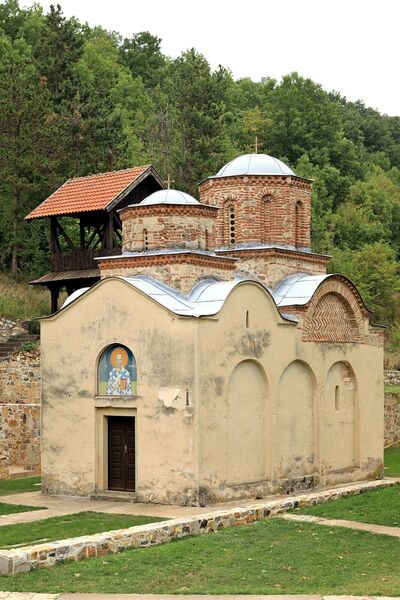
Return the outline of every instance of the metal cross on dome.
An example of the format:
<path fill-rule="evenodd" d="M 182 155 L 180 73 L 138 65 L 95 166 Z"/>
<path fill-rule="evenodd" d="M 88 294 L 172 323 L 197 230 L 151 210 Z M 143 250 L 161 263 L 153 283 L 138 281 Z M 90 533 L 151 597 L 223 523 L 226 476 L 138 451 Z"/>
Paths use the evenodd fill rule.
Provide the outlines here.
<path fill-rule="evenodd" d="M 254 147 L 256 155 L 258 152 L 259 147 L 263 146 L 262 145 L 258 140 L 258 136 L 256 136 L 255 139 L 255 144 L 251 145 L 251 147 Z"/>
<path fill-rule="evenodd" d="M 171 186 L 171 183 L 175 183 L 175 180 L 173 180 L 170 178 L 170 174 L 168 174 L 168 176 L 167 180 L 164 180 L 164 183 L 166 183 L 169 190 Z"/>

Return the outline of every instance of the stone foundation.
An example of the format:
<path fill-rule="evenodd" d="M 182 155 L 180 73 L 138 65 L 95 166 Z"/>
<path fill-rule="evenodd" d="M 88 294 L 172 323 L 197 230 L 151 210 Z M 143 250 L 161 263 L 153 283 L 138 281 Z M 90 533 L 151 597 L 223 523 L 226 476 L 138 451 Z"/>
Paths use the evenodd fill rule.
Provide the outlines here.
<path fill-rule="evenodd" d="M 213 532 L 232 526 L 249 524 L 298 507 L 310 506 L 342 497 L 360 494 L 369 491 L 398 484 L 400 480 L 391 480 L 357 484 L 303 494 L 282 499 L 262 501 L 257 504 L 241 507 L 233 507 L 227 510 L 214 511 L 193 517 L 182 518 L 96 534 L 63 540 L 11 550 L 0 550 L 0 575 L 13 575 L 39 568 L 47 568 L 66 560 L 78 560 L 115 553 L 130 548 L 144 548 L 165 543 L 192 535 L 199 535 Z"/>
<path fill-rule="evenodd" d="M 40 358 L 38 354 L 20 352 L 0 362 L 0 479 L 9 478 L 15 471 L 40 472 L 40 388 L 41 384 L 40 371 Z"/>

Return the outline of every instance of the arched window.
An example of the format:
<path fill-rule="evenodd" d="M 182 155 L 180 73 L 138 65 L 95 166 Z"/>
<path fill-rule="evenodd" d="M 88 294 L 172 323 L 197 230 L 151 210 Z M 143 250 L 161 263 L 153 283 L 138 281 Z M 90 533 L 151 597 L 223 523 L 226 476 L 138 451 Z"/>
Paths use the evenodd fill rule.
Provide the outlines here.
<path fill-rule="evenodd" d="M 302 202 L 298 201 L 296 204 L 295 209 L 295 247 L 300 247 L 303 245 L 302 238 L 302 228 L 303 210 L 303 206 Z"/>
<path fill-rule="evenodd" d="M 273 216 L 272 195 L 267 195 L 262 198 L 262 222 L 261 241 L 268 244 L 272 243 L 273 239 Z"/>
<path fill-rule="evenodd" d="M 133 354 L 126 346 L 119 344 L 113 344 L 105 349 L 100 356 L 98 368 L 98 395 L 123 396 L 128 396 L 137 394 L 137 381 L 136 362 Z"/>
<path fill-rule="evenodd" d="M 230 245 L 234 245 L 236 240 L 235 223 L 235 210 L 234 206 L 231 205 L 228 210 L 229 220 L 229 237 L 228 237 Z"/>
<path fill-rule="evenodd" d="M 143 250 L 146 251 L 148 250 L 148 233 L 147 229 L 144 229 L 142 234 L 143 236 Z"/>

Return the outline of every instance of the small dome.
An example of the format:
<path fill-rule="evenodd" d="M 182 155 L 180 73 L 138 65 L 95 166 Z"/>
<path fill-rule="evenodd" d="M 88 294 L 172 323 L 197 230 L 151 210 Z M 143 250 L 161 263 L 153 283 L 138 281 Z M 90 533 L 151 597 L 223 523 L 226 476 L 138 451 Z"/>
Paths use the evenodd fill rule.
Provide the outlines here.
<path fill-rule="evenodd" d="M 245 154 L 237 157 L 228 163 L 219 170 L 215 177 L 223 177 L 243 175 L 296 175 L 288 166 L 278 159 L 265 154 Z"/>
<path fill-rule="evenodd" d="M 141 203 L 135 206 L 153 205 L 158 204 L 200 205 L 200 204 L 195 198 L 188 194 L 184 192 L 178 190 L 172 189 L 165 189 L 163 190 L 159 190 L 153 193 L 144 199 Z"/>

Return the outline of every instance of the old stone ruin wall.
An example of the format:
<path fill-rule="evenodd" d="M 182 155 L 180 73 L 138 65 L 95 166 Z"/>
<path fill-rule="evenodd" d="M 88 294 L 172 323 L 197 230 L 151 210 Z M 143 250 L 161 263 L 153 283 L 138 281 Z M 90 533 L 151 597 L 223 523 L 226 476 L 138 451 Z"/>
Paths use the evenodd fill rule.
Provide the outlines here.
<path fill-rule="evenodd" d="M 400 393 L 386 392 L 385 397 L 384 424 L 384 442 L 386 448 L 394 445 L 400 444 Z M 400 371 L 385 371 L 385 385 L 390 386 L 400 386 Z"/>
<path fill-rule="evenodd" d="M 6 479 L 18 476 L 35 474 L 40 472 L 40 396 L 41 392 L 40 363 L 40 357 L 38 353 L 18 352 L 0 361 L 0 479 Z"/>

